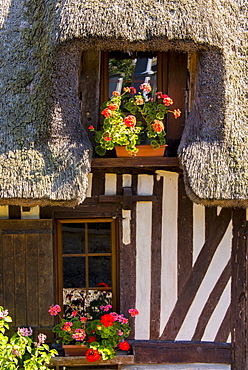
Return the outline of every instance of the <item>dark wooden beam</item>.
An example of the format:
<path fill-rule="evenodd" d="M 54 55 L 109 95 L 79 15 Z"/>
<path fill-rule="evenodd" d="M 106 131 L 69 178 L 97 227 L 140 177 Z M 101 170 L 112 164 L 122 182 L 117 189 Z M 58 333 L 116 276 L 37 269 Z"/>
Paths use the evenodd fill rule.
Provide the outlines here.
<path fill-rule="evenodd" d="M 248 244 L 247 240 L 248 230 L 248 222 L 246 222 L 246 209 L 233 210 L 233 231 L 232 254 L 232 274 L 231 297 L 231 326 L 232 348 L 233 348 L 232 355 L 232 370 L 248 370 L 247 335 L 248 331 L 247 316 L 247 275 L 248 271 L 247 256 L 247 250 Z"/>
<path fill-rule="evenodd" d="M 127 196 L 115 195 L 99 195 L 99 202 L 118 202 L 124 202 L 124 199 L 128 197 Z M 158 198 L 157 197 L 152 195 L 146 196 L 132 195 L 130 198 L 132 202 L 141 201 L 152 201 L 156 202 Z M 125 208 L 124 206 L 124 209 L 128 209 L 130 208 Z"/>
<path fill-rule="evenodd" d="M 220 363 L 231 364 L 231 345 L 226 343 L 205 342 L 181 341 L 176 342 L 164 341 L 135 341 L 132 343 L 135 355 L 134 362 L 137 363 L 142 364 L 182 363 Z"/>
<path fill-rule="evenodd" d="M 146 158 L 140 157 L 132 157 L 128 158 L 92 158 L 92 169 L 103 168 L 130 168 L 134 167 L 143 168 L 174 168 L 179 170 L 179 163 L 178 158 L 174 157 L 144 157 Z"/>
<path fill-rule="evenodd" d="M 186 281 L 188 277 L 191 272 L 193 261 L 193 203 L 187 196 L 185 191 L 185 187 L 183 179 L 183 176 L 180 176 L 178 182 L 178 293 L 180 294 Z"/>

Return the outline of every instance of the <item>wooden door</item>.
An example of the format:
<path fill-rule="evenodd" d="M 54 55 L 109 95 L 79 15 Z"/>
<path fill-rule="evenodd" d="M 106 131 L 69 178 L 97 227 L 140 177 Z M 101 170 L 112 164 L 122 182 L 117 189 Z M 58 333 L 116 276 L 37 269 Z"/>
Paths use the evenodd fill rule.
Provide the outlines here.
<path fill-rule="evenodd" d="M 30 326 L 36 331 L 42 332 L 51 336 L 50 330 L 53 325 L 53 321 L 48 312 L 49 306 L 54 303 L 53 245 L 52 238 L 52 220 L 1 220 L 0 226 L 0 304 L 9 310 L 9 314 L 13 319 L 13 327 L 24 326 Z"/>

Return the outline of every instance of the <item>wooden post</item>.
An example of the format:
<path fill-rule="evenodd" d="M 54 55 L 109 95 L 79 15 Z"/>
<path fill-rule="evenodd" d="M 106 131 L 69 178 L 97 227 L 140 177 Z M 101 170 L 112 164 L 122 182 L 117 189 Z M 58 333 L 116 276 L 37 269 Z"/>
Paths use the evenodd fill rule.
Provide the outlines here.
<path fill-rule="evenodd" d="M 248 224 L 246 220 L 246 213 L 244 209 L 242 210 L 234 210 L 233 215 L 233 232 L 232 255 L 232 272 L 231 305 L 231 324 L 232 346 L 232 370 L 248 370 L 247 345 L 247 334 L 248 330 L 247 321 L 247 273 L 248 269 L 247 256 L 247 250 L 248 244 L 247 240 L 248 230 Z"/>

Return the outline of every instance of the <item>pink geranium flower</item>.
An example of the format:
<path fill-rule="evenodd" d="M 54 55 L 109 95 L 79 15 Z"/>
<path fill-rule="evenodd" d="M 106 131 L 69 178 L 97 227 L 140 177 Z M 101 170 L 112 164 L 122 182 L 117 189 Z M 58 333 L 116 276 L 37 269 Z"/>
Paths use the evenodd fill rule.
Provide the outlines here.
<path fill-rule="evenodd" d="M 61 307 L 58 305 L 53 305 L 51 306 L 50 307 L 50 308 L 48 312 L 51 314 L 49 315 L 56 316 L 60 311 L 61 313 Z"/>
<path fill-rule="evenodd" d="M 129 309 L 128 311 L 131 316 L 133 317 L 139 314 L 139 311 L 136 309 Z"/>

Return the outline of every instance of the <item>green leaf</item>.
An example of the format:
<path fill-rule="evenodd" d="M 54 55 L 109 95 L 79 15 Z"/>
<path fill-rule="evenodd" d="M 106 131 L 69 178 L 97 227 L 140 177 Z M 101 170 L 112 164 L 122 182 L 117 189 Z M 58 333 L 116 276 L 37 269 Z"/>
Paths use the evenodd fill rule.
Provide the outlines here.
<path fill-rule="evenodd" d="M 102 146 L 96 146 L 95 149 L 96 153 L 101 156 L 105 155 L 106 151 L 106 149 L 101 147 Z"/>

